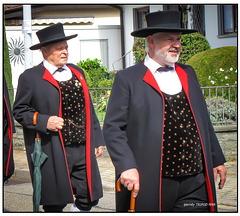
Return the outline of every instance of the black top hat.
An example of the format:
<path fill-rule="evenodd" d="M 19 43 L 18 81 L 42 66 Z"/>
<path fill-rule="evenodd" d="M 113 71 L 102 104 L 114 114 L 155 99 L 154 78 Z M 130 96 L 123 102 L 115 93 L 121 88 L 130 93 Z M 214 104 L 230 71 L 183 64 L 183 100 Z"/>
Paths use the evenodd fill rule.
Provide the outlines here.
<path fill-rule="evenodd" d="M 156 12 L 150 13 L 146 15 L 147 27 L 132 32 L 131 35 L 137 37 L 146 37 L 155 33 L 160 32 L 181 32 L 182 34 L 186 34 L 196 32 L 196 30 L 190 29 L 185 29 L 181 28 L 181 13 L 178 11 L 160 11 Z"/>
<path fill-rule="evenodd" d="M 60 23 L 58 23 L 45 28 L 36 32 L 38 38 L 40 42 L 40 43 L 37 44 L 30 47 L 31 50 L 35 50 L 39 49 L 44 46 L 48 44 L 65 40 L 68 40 L 73 38 L 77 36 L 77 34 L 76 34 L 69 36 L 65 36 L 63 28 L 63 25 Z"/>

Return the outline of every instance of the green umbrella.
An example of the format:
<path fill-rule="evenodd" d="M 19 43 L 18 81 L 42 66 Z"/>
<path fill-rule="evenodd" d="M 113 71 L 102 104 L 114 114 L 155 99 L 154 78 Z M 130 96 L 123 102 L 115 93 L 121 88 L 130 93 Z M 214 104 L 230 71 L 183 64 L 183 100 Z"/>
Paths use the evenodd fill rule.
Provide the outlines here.
<path fill-rule="evenodd" d="M 36 133 L 36 135 L 34 149 L 33 153 L 31 155 L 32 160 L 34 165 L 33 182 L 33 210 L 34 212 L 38 212 L 41 198 L 41 180 L 42 178 L 41 173 L 41 169 L 40 171 L 41 166 L 48 157 L 43 151 L 42 153 L 41 141 L 40 137 L 38 133 Z M 35 113 L 34 116 L 33 121 L 34 125 L 36 125 L 37 113 Z"/>

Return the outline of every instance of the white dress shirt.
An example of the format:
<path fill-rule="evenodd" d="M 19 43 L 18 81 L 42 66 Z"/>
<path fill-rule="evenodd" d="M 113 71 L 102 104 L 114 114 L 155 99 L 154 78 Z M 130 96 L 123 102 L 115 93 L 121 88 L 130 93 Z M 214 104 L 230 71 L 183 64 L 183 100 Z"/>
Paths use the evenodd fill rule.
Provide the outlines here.
<path fill-rule="evenodd" d="M 182 89 L 182 85 L 176 71 L 175 70 L 175 64 L 171 65 L 170 66 L 174 68 L 173 70 L 165 72 L 160 72 L 156 70 L 160 67 L 162 66 L 158 64 L 158 63 L 149 57 L 149 55 L 147 55 L 144 61 L 144 65 L 150 70 L 154 77 L 161 91 L 167 94 L 172 95 L 179 93 Z"/>
<path fill-rule="evenodd" d="M 65 69 L 61 72 L 55 70 L 59 69 L 58 68 L 50 63 L 46 60 L 44 58 L 43 63 L 44 67 L 50 72 L 57 81 L 66 81 L 71 79 L 72 77 L 72 73 L 70 69 L 65 65 L 61 68 Z"/>

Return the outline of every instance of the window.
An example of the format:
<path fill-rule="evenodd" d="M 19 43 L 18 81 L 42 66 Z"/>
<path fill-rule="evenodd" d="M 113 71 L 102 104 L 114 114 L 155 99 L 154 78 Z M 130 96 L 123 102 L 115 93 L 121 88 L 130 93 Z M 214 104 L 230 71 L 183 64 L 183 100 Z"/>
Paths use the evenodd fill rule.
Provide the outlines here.
<path fill-rule="evenodd" d="M 106 39 L 95 39 L 91 40 L 80 40 L 80 60 L 85 60 L 88 58 L 92 60 L 96 58 L 100 60 L 103 65 L 108 68 L 109 65 L 108 60 L 108 40 Z"/>
<path fill-rule="evenodd" d="M 237 19 L 237 5 L 220 5 L 219 8 L 219 35 L 231 35 L 235 33 L 237 33 L 237 24 L 238 26 Z"/>
<path fill-rule="evenodd" d="M 134 9 L 134 14 L 133 12 L 134 18 L 134 30 L 137 30 L 142 28 L 147 27 L 147 23 L 145 17 L 145 15 L 149 13 L 149 7 L 143 7 L 145 8 L 140 8 Z"/>

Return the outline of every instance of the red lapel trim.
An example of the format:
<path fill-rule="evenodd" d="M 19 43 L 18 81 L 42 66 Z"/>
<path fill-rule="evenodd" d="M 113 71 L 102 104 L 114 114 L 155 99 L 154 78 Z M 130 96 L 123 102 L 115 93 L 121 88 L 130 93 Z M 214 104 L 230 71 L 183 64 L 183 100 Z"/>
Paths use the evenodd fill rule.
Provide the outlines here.
<path fill-rule="evenodd" d="M 45 72 L 43 76 L 43 79 L 49 82 L 53 85 L 58 89 L 60 98 L 59 111 L 59 117 L 62 117 L 62 97 L 60 88 L 58 83 L 54 78 L 50 72 L 43 66 L 45 68 Z M 68 165 L 65 149 L 63 140 L 61 131 L 59 129 L 59 134 L 63 150 L 64 154 L 65 160 L 66 165 L 68 174 L 69 182 L 72 193 L 73 199 L 74 201 L 74 195 L 72 187 L 70 175 Z"/>
<path fill-rule="evenodd" d="M 162 97 L 163 101 L 163 131 L 164 129 L 165 120 L 164 122 L 165 115 L 165 100 L 163 94 L 158 85 L 153 75 L 149 69 L 148 69 L 143 79 L 143 80 L 151 86 L 156 90 L 159 92 Z M 162 197 L 161 196 L 162 180 L 162 164 L 161 162 L 160 169 L 160 182 L 159 191 L 160 189 L 159 196 L 159 212 L 161 212 L 161 201 Z M 163 151 L 163 144 L 164 134 L 162 134 L 162 144 L 161 148 Z M 163 154 L 161 154 L 161 161 L 163 161 Z"/>
<path fill-rule="evenodd" d="M 43 79 L 49 82 L 57 88 L 60 94 L 60 101 L 62 100 L 61 95 L 61 91 L 58 83 L 54 78 L 50 72 L 45 68 L 45 72 L 43 76 Z M 62 105 L 60 102 L 59 113 L 59 117 L 62 117 Z"/>
<path fill-rule="evenodd" d="M 90 196 L 92 201 L 92 196 L 91 177 L 91 116 L 90 105 L 90 101 L 89 90 L 86 82 L 85 79 L 81 73 L 76 69 L 72 67 L 68 66 L 71 70 L 76 76 L 81 83 L 83 88 L 84 96 L 85 100 L 86 116 L 86 161 L 87 175 L 89 190 Z"/>
<path fill-rule="evenodd" d="M 185 94 L 186 92 L 187 97 L 189 97 L 189 91 L 188 80 L 188 76 L 186 72 L 179 66 L 175 64 L 175 69 L 177 73 L 181 83 L 183 87 Z"/>
<path fill-rule="evenodd" d="M 213 212 L 214 212 L 214 205 L 213 201 L 212 190 L 210 182 L 208 170 L 207 166 L 205 153 L 201 136 L 200 132 L 196 119 L 195 115 L 193 111 L 189 96 L 188 76 L 187 74 L 179 65 L 175 65 L 175 69 L 176 69 L 178 75 L 181 82 L 186 95 L 188 99 L 189 103 L 193 116 L 195 120 L 199 135 L 201 141 L 201 145 L 204 157 L 206 169 L 206 177 L 205 175 L 207 189 L 208 191 L 209 203 L 211 204 L 210 207 L 210 211 Z"/>
<path fill-rule="evenodd" d="M 163 93 L 161 92 L 159 87 L 153 75 L 149 69 L 148 69 L 143 79 L 143 80 L 155 89 L 161 94 Z"/>
<path fill-rule="evenodd" d="M 10 141 L 10 143 L 8 155 L 8 159 L 6 167 L 6 176 L 8 175 L 8 171 L 9 167 L 11 154 L 12 148 L 12 125 L 10 113 L 8 108 L 7 103 L 5 96 L 4 94 L 4 100 L 6 105 L 7 115 L 7 119 L 9 127 L 8 128 L 8 133 Z"/>

